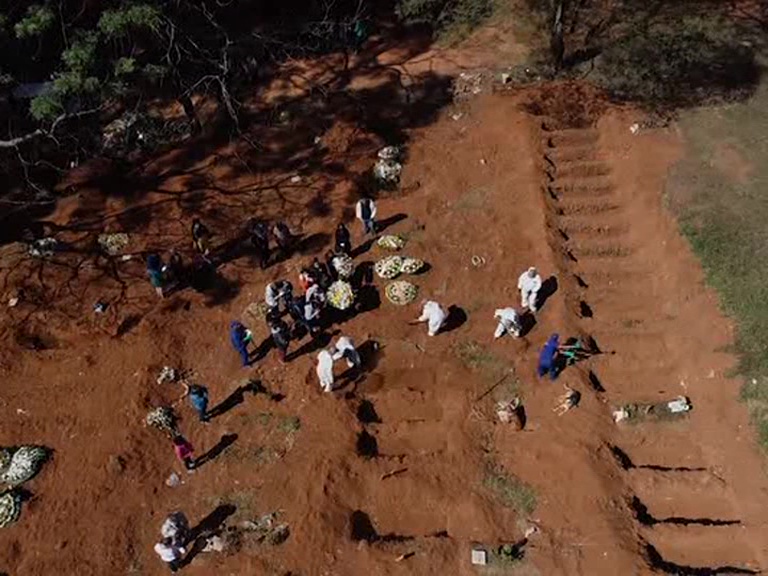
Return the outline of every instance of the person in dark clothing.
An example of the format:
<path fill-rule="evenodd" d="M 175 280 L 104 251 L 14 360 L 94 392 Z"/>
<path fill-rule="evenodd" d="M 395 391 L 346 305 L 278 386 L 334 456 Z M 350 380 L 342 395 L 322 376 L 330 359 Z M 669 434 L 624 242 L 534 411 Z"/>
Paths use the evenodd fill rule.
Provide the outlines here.
<path fill-rule="evenodd" d="M 330 277 L 330 281 L 334 282 L 339 279 L 339 275 L 337 270 L 334 265 L 333 261 L 336 256 L 334 252 L 330 250 L 326 252 L 325 259 L 325 267 Z"/>
<path fill-rule="evenodd" d="M 279 354 L 279 358 L 281 362 L 285 362 L 288 348 L 290 343 L 290 330 L 287 324 L 277 315 L 271 315 L 267 318 L 271 334 L 272 341 Z"/>
<path fill-rule="evenodd" d="M 352 28 L 352 36 L 351 40 L 352 50 L 354 54 L 358 53 L 370 35 L 369 27 L 367 21 L 362 19 L 356 19 Z"/>
<path fill-rule="evenodd" d="M 194 218 L 192 224 L 191 233 L 193 241 L 193 245 L 200 254 L 206 257 L 209 255 L 210 247 L 210 240 L 211 234 L 208 228 L 197 218 Z"/>
<path fill-rule="evenodd" d="M 281 260 L 287 258 L 290 254 L 293 241 L 293 237 L 287 225 L 284 222 L 280 221 L 273 226 L 272 233 L 275 239 L 279 253 L 279 257 Z"/>
<path fill-rule="evenodd" d="M 551 380 L 555 380 L 558 375 L 558 365 L 556 360 L 559 344 L 559 334 L 552 334 L 541 351 L 539 358 L 537 370 L 538 376 L 541 377 L 548 373 Z"/>
<path fill-rule="evenodd" d="M 183 263 L 182 257 L 175 250 L 171 250 L 169 254 L 169 259 L 168 263 L 162 266 L 163 279 L 166 286 L 172 287 L 178 290 L 186 283 L 186 270 Z"/>
<path fill-rule="evenodd" d="M 306 299 L 302 296 L 295 296 L 287 305 L 287 310 L 294 322 L 292 334 L 295 338 L 298 334 L 297 327 L 303 327 L 309 334 L 312 330 L 311 323 L 306 320 L 305 313 Z"/>
<path fill-rule="evenodd" d="M 163 265 L 159 255 L 153 253 L 148 256 L 146 262 L 146 269 L 151 284 L 154 288 L 158 296 L 162 298 L 164 297 L 164 291 L 165 281 L 163 273 Z"/>
<path fill-rule="evenodd" d="M 331 283 L 331 275 L 326 264 L 322 263 L 315 257 L 310 268 L 310 272 L 318 286 L 323 290 L 327 290 Z"/>
<path fill-rule="evenodd" d="M 270 258 L 269 233 L 267 225 L 262 221 L 252 219 L 249 226 L 250 239 L 259 260 L 259 264 L 261 269 L 267 268 Z"/>
<path fill-rule="evenodd" d="M 335 252 L 338 254 L 343 254 L 350 255 L 352 250 L 350 233 L 346 226 L 342 223 L 338 224 L 335 234 Z"/>
<path fill-rule="evenodd" d="M 284 280 L 282 293 L 281 297 L 285 310 L 289 310 L 294 298 L 293 295 L 293 286 L 288 280 Z"/>
<path fill-rule="evenodd" d="M 250 333 L 243 324 L 237 321 L 232 321 L 230 325 L 230 339 L 233 346 L 240 354 L 243 366 L 246 367 L 250 365 L 250 361 L 248 349 L 248 344 L 252 341 L 252 337 Z"/>
<path fill-rule="evenodd" d="M 201 422 L 208 422 L 209 418 L 207 409 L 208 407 L 208 389 L 203 385 L 193 385 L 189 386 L 189 395 L 190 403 L 197 413 Z"/>

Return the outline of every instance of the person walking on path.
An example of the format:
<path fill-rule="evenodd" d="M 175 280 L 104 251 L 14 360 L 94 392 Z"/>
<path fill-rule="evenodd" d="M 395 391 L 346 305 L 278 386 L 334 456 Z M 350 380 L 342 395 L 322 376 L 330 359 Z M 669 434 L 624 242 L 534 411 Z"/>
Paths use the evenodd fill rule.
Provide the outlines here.
<path fill-rule="evenodd" d="M 147 256 L 146 267 L 147 273 L 151 284 L 160 298 L 164 298 L 164 288 L 165 282 L 163 272 L 163 264 L 158 254 L 153 253 Z"/>
<path fill-rule="evenodd" d="M 185 468 L 188 472 L 192 472 L 195 468 L 195 464 L 193 456 L 194 454 L 194 448 L 181 434 L 174 436 L 172 441 L 173 443 L 174 451 L 178 459 L 184 464 Z"/>
<path fill-rule="evenodd" d="M 183 556 L 186 552 L 185 548 L 177 544 L 169 537 L 165 537 L 154 546 L 154 550 L 158 555 L 162 561 L 166 563 L 171 573 L 177 573 L 180 567 Z"/>
<path fill-rule="evenodd" d="M 559 335 L 555 333 L 550 336 L 540 353 L 537 370 L 538 377 L 542 377 L 549 372 L 550 380 L 555 380 L 558 375 L 558 370 L 556 358 L 558 352 L 559 342 Z"/>
<path fill-rule="evenodd" d="M 267 317 L 270 330 L 272 341 L 275 347 L 278 351 L 280 361 L 284 363 L 286 360 L 287 352 L 290 342 L 290 330 L 286 322 L 276 315 L 271 315 Z"/>
<path fill-rule="evenodd" d="M 270 258 L 269 233 L 267 225 L 262 221 L 251 219 L 249 226 L 249 230 L 251 242 L 256 252 L 259 262 L 260 268 L 263 269 L 267 268 Z"/>
<path fill-rule="evenodd" d="M 523 308 L 527 308 L 532 312 L 537 312 L 537 303 L 538 293 L 542 286 L 542 280 L 535 267 L 530 267 L 527 271 L 520 275 L 517 286 L 521 294 L 521 304 Z"/>
<path fill-rule="evenodd" d="M 435 336 L 444 324 L 447 318 L 447 313 L 437 302 L 426 300 L 423 303 L 423 310 L 421 315 L 418 319 L 410 323 L 415 324 L 423 322 L 428 322 L 428 336 Z"/>
<path fill-rule="evenodd" d="M 362 222 L 365 234 L 374 234 L 376 231 L 376 221 L 377 209 L 374 201 L 369 198 L 361 198 L 356 205 L 356 217 Z"/>
<path fill-rule="evenodd" d="M 191 233 L 193 241 L 193 245 L 198 252 L 205 257 L 209 256 L 210 248 L 210 240 L 211 234 L 209 230 L 198 218 L 194 218 L 192 224 Z"/>
<path fill-rule="evenodd" d="M 201 422 L 207 423 L 209 420 L 208 411 L 207 411 L 209 399 L 208 398 L 208 390 L 205 386 L 194 384 L 189 386 L 189 397 L 190 403 L 197 413 Z"/>
<path fill-rule="evenodd" d="M 334 380 L 333 367 L 333 357 L 329 351 L 324 349 L 319 352 L 317 358 L 318 362 L 316 370 L 322 390 L 325 392 L 331 392 L 333 389 Z"/>
<path fill-rule="evenodd" d="M 346 336 L 340 336 L 333 347 L 333 353 L 332 357 L 334 361 L 344 358 L 346 361 L 349 368 L 358 367 L 361 365 L 361 359 L 359 353 L 355 348 L 352 339 Z"/>
<path fill-rule="evenodd" d="M 512 335 L 516 338 L 520 337 L 521 331 L 522 329 L 520 321 L 520 316 L 514 308 L 508 307 L 509 308 L 498 309 L 495 311 L 494 318 L 498 318 L 499 322 L 494 334 L 494 338 L 497 339 L 508 333 Z"/>
<path fill-rule="evenodd" d="M 335 254 L 341 254 L 350 255 L 352 250 L 350 233 L 344 223 L 339 223 L 335 233 Z"/>
<path fill-rule="evenodd" d="M 243 324 L 237 321 L 232 321 L 230 324 L 230 340 L 233 346 L 241 356 L 242 364 L 245 368 L 250 365 L 250 361 L 248 349 L 248 345 L 252 340 L 252 334 L 247 330 Z"/>

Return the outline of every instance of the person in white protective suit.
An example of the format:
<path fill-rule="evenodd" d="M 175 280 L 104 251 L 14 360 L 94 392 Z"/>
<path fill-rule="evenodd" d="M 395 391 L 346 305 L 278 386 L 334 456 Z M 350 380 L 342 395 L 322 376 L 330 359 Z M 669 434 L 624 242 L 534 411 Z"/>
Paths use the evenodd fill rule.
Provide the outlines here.
<path fill-rule="evenodd" d="M 447 313 L 436 301 L 424 301 L 422 314 L 414 323 L 428 322 L 428 336 L 435 336 L 444 324 L 447 318 Z"/>
<path fill-rule="evenodd" d="M 349 368 L 357 367 L 361 365 L 361 359 L 359 354 L 355 348 L 352 339 L 346 336 L 340 336 L 335 344 L 333 356 L 332 355 L 334 361 L 344 358 L 346 361 Z"/>
<path fill-rule="evenodd" d="M 333 355 L 327 350 L 323 348 L 318 355 L 317 373 L 321 387 L 324 392 L 331 392 L 333 389 L 334 380 L 333 367 Z"/>
<path fill-rule="evenodd" d="M 497 339 L 508 333 L 515 337 L 519 337 L 521 332 L 522 327 L 520 321 L 520 316 L 514 308 L 508 307 L 509 308 L 498 309 L 495 311 L 494 318 L 498 318 L 499 322 L 494 334 L 494 338 Z"/>
<path fill-rule="evenodd" d="M 518 282 L 518 288 L 521 293 L 521 304 L 523 308 L 527 308 L 533 312 L 536 312 L 538 293 L 542 285 L 542 280 L 535 267 L 531 267 L 527 271 L 520 275 Z"/>

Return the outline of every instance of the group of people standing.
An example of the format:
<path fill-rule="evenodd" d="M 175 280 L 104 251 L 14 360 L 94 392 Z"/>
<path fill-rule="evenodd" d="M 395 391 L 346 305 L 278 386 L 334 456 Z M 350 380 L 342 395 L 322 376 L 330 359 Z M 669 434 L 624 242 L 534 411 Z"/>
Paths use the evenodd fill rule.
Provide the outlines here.
<path fill-rule="evenodd" d="M 276 349 L 281 362 L 287 361 L 290 343 L 305 333 L 314 338 L 321 332 L 327 323 L 326 292 L 332 283 L 339 278 L 339 258 L 351 259 L 352 255 L 351 233 L 342 221 L 336 228 L 334 238 L 334 248 L 326 253 L 324 262 L 315 257 L 311 264 L 302 268 L 297 279 L 298 293 L 294 292 L 294 285 L 288 279 L 279 279 L 266 285 L 264 296 L 267 327 L 270 335 L 266 344 Z M 230 341 L 240 356 L 243 366 L 249 366 L 253 361 L 249 348 L 253 342 L 253 334 L 239 321 L 232 321 L 230 325 Z M 356 214 L 362 225 L 364 235 L 375 234 L 377 209 L 373 200 L 364 198 L 356 203 Z M 252 242 L 261 257 L 268 257 L 268 243 L 262 234 L 268 227 L 262 222 L 255 235 L 258 239 Z M 365 275 L 355 275 L 357 280 L 353 282 L 355 289 L 367 280 Z M 272 229 L 277 232 L 278 224 Z M 355 307 L 359 306 L 359 302 L 355 302 Z M 290 326 L 286 318 L 291 320 Z"/>

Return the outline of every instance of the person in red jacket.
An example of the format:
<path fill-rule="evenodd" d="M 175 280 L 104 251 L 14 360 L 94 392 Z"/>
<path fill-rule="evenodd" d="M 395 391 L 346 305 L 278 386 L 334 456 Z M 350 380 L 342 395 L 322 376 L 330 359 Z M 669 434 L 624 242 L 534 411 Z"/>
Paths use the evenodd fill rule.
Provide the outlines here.
<path fill-rule="evenodd" d="M 194 448 L 183 436 L 178 435 L 173 438 L 174 451 L 177 457 L 184 465 L 188 472 L 194 470 L 195 466 L 195 462 L 193 457 L 194 453 Z"/>

